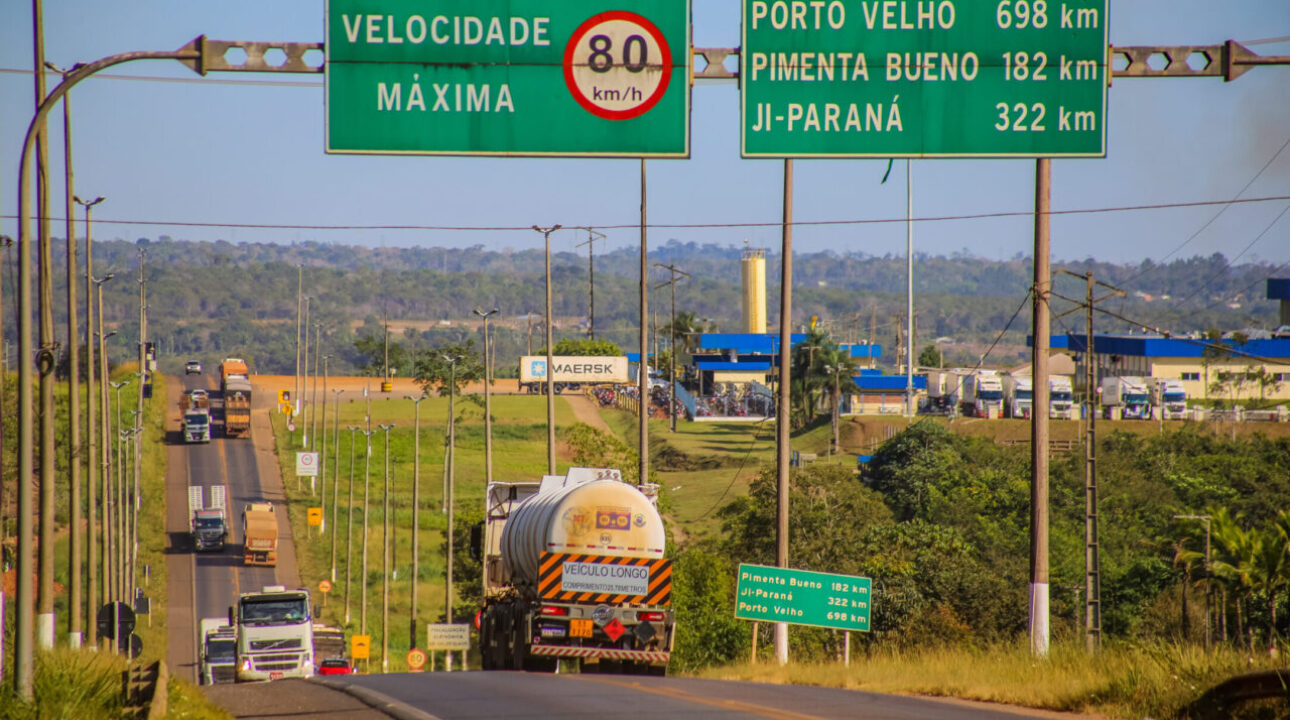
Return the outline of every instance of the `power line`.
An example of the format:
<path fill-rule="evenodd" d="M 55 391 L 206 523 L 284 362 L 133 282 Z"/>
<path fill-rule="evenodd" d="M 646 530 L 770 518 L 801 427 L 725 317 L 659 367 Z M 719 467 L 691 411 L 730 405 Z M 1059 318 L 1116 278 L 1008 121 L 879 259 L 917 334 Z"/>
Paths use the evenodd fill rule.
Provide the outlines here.
<path fill-rule="evenodd" d="M 1180 305 L 1186 303 L 1208 288 L 1213 281 L 1229 269 L 1234 262 L 1242 256 L 1271 230 L 1290 209 L 1288 204 L 1239 254 L 1230 259 L 1225 259 L 1224 267 L 1210 276 L 1193 292 L 1179 301 Z"/>
<path fill-rule="evenodd" d="M 476 231 L 507 232 L 531 231 L 531 226 L 460 226 L 403 224 L 389 225 L 338 225 L 251 223 L 96 219 L 95 224 L 173 227 L 200 227 L 244 229 L 339 231 L 421 231 L 469 232 Z M 1082 215 L 1224 205 L 1290 201 L 1290 194 L 1252 198 L 1100 207 L 1049 211 L 1049 216 Z M 783 227 L 783 222 L 768 221 L 764 222 L 693 223 L 647 224 L 648 229 L 709 229 Z M 912 220 L 922 223 L 1007 218 L 1033 218 L 1035 214 L 1032 210 L 919 217 Z M 905 223 L 910 221 L 908 217 L 806 221 L 796 221 L 790 224 L 797 227 L 875 225 Z M 594 226 L 582 225 L 569 230 L 584 230 L 590 227 L 600 230 L 635 230 L 641 227 L 639 223 Z M 16 215 L 0 215 L 4 219 L 17 219 Z M 56 216 L 49 216 L 50 221 L 65 220 Z"/>

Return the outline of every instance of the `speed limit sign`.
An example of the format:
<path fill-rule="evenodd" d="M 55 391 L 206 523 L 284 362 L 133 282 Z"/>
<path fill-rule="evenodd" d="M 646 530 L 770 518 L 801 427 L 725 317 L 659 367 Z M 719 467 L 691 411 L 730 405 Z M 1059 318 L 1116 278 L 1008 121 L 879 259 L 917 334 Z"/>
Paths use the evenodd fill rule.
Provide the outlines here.
<path fill-rule="evenodd" d="M 673 67 L 672 51 L 662 32 L 648 19 L 634 12 L 614 10 L 594 15 L 575 29 L 566 45 L 563 63 L 566 83 L 575 100 L 587 111 L 598 117 L 611 120 L 628 120 L 649 112 L 666 93 Z"/>

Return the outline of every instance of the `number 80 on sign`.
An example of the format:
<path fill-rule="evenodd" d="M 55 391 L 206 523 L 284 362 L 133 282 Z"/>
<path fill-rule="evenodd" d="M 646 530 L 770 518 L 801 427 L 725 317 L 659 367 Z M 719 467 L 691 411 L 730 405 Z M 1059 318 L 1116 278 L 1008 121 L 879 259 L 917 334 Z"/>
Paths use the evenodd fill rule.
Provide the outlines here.
<path fill-rule="evenodd" d="M 587 111 L 598 117 L 611 120 L 627 120 L 641 116 L 655 106 L 666 92 L 673 69 L 672 52 L 663 34 L 650 20 L 633 12 L 616 10 L 601 13 L 589 18 L 574 31 L 566 46 L 563 62 L 566 84 L 574 99 Z"/>

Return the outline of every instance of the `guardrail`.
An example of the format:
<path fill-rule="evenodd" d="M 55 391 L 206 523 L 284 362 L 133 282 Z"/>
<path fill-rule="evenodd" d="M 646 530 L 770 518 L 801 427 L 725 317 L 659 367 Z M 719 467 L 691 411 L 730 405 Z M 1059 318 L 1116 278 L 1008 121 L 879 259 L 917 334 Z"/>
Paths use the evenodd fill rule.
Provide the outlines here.
<path fill-rule="evenodd" d="M 124 713 L 128 716 L 150 720 L 159 720 L 167 715 L 169 673 L 164 663 L 159 660 L 149 664 L 132 664 L 123 674 Z"/>

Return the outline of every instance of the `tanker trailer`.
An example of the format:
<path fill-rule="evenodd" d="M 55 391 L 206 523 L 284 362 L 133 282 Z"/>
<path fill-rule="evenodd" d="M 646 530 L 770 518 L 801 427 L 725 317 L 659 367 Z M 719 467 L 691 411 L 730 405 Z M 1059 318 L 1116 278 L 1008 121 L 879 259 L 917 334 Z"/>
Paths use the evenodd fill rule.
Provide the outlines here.
<path fill-rule="evenodd" d="M 664 675 L 674 639 L 674 615 L 670 606 L 671 562 L 664 557 L 665 531 L 656 506 L 657 486 L 626 484 L 617 469 L 570 468 L 566 476 L 545 476 L 540 483 L 490 483 L 487 488 L 485 523 L 472 539 L 472 548 L 484 561 L 483 607 L 479 616 L 481 655 L 484 669 L 554 672 L 560 657 L 578 662 L 582 672 Z"/>

